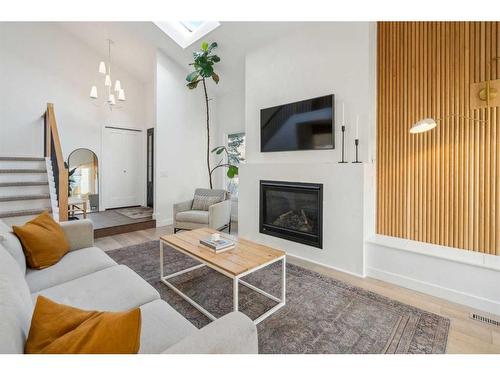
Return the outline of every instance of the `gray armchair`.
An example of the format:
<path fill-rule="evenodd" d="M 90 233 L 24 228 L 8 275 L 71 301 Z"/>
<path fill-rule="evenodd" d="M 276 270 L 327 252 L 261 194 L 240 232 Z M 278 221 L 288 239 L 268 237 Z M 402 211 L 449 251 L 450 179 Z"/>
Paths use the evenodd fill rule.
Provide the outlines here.
<path fill-rule="evenodd" d="M 190 230 L 203 227 L 207 227 L 219 230 L 223 230 L 227 228 L 230 234 L 231 228 L 230 214 L 231 208 L 231 203 L 228 191 L 220 189 L 195 189 L 194 199 L 174 204 L 173 210 L 174 234 L 179 230 Z M 210 202 L 214 202 L 212 205 Z"/>

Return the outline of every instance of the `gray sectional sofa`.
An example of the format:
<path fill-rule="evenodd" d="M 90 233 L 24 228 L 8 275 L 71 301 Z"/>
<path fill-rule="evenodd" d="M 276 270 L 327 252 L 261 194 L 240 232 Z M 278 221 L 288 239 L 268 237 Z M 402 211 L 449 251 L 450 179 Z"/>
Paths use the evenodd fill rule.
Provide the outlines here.
<path fill-rule="evenodd" d="M 199 330 L 163 300 L 154 288 L 128 267 L 119 265 L 104 252 L 93 245 L 93 229 L 90 221 L 85 220 L 62 223 L 62 227 L 70 244 L 70 250 L 57 264 L 42 270 L 28 269 L 20 242 L 7 225 L 0 220 L 0 353 L 23 353 L 25 343 L 29 330 L 34 304 L 38 295 L 43 295 L 54 301 L 87 310 L 120 311 L 140 307 L 142 319 L 140 353 L 257 353 L 257 333 L 255 324 L 242 313 L 232 312 Z"/>

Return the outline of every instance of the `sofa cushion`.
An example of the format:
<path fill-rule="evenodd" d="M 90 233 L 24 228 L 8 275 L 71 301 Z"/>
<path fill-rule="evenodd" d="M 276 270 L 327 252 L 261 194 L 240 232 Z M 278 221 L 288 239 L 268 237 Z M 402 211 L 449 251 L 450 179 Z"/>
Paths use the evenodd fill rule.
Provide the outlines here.
<path fill-rule="evenodd" d="M 73 220 L 59 223 L 65 235 L 70 247 L 70 251 L 86 248 L 94 246 L 94 235 L 93 224 L 90 219 L 81 219 L 77 220 Z"/>
<path fill-rule="evenodd" d="M 173 354 L 258 354 L 258 337 L 257 328 L 253 321 L 247 316 L 240 312 L 232 312 L 224 316 L 207 325 L 168 348 L 164 353 Z"/>
<path fill-rule="evenodd" d="M 0 353 L 24 353 L 24 345 L 28 334 L 33 310 L 33 306 L 28 286 L 21 271 L 13 257 L 0 244 Z"/>
<path fill-rule="evenodd" d="M 57 263 L 47 268 L 39 270 L 32 269 L 28 269 L 26 273 L 26 280 L 32 293 L 60 284 L 73 280 L 78 278 L 116 265 L 116 262 L 109 257 L 104 251 L 96 247 L 70 251 Z"/>
<path fill-rule="evenodd" d="M 209 222 L 209 213 L 208 211 L 196 210 L 188 210 L 190 211 L 185 211 L 177 213 L 176 216 L 176 221 L 181 222 L 187 222 L 203 224 L 208 224 Z"/>
<path fill-rule="evenodd" d="M 198 329 L 186 319 L 166 302 L 162 300 L 155 300 L 140 307 L 142 316 L 141 339 L 139 353 L 149 354 L 162 352 L 172 345 L 180 341 Z"/>
<path fill-rule="evenodd" d="M 83 310 L 61 304 L 56 303 L 42 296 L 39 296 L 34 310 L 29 333 L 25 348 L 26 354 L 137 354 L 140 342 L 141 320 L 141 312 L 139 308 L 121 312 L 104 312 Z"/>
<path fill-rule="evenodd" d="M 118 311 L 124 311 L 147 303 L 160 298 L 159 293 L 149 284 L 129 268 L 122 265 L 118 265 L 102 270 L 32 294 L 33 301 L 36 301 L 37 295 L 42 295 L 56 302 L 87 310 Z"/>
<path fill-rule="evenodd" d="M 26 272 L 26 258 L 25 258 L 21 243 L 15 234 L 13 233 L 12 228 L 0 220 L 0 244 L 7 250 L 17 263 L 23 274 L 27 273 Z"/>
<path fill-rule="evenodd" d="M 70 246 L 61 227 L 46 210 L 44 212 L 22 226 L 13 226 L 14 233 L 20 238 L 26 258 L 26 260 L 30 268 L 41 269 L 52 265 L 58 262 L 69 250 Z"/>

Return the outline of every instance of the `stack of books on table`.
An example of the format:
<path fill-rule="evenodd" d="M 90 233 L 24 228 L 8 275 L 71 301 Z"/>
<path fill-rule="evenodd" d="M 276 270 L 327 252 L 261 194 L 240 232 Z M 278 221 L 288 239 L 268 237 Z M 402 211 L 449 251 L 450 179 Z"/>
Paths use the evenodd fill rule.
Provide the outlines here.
<path fill-rule="evenodd" d="M 200 240 L 200 244 L 204 245 L 212 250 L 216 253 L 218 253 L 230 250 L 234 248 L 235 246 L 235 242 L 231 240 L 223 238 L 221 238 L 217 240 L 212 240 L 209 236 L 208 238 L 202 239 Z"/>

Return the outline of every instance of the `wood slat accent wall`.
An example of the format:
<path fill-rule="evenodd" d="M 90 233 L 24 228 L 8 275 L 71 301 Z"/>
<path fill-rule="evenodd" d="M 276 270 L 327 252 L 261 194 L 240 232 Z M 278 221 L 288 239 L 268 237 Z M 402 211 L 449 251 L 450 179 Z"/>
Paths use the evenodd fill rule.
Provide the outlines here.
<path fill-rule="evenodd" d="M 500 56 L 500 22 L 379 22 L 378 26 L 377 47 L 377 214 L 376 232 L 381 234 L 492 254 L 500 255 L 500 108 L 470 110 L 470 83 L 500 78 L 500 60 L 492 61 L 493 57 Z M 427 117 L 444 120 L 438 122 L 437 128 L 422 134 L 409 134 L 412 123 Z M 455 117 L 447 118 L 451 114 L 487 120 L 486 124 Z"/>

